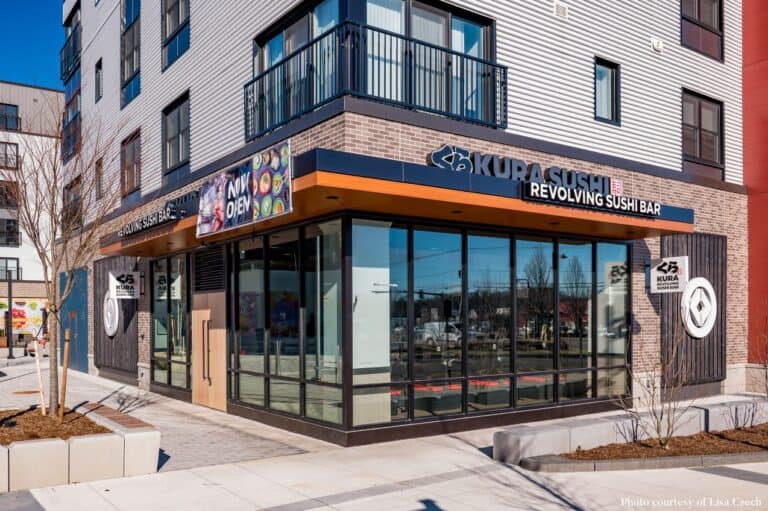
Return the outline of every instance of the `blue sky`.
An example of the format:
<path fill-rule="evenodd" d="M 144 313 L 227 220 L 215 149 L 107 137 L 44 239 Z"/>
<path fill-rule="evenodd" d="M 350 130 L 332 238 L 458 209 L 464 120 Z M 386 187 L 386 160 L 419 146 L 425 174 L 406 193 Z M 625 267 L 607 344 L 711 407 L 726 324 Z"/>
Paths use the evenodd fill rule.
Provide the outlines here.
<path fill-rule="evenodd" d="M 0 0 L 0 80 L 19 82 L 52 88 L 61 89 L 62 85 L 59 76 L 59 51 L 63 43 L 63 30 L 61 26 L 62 0 Z"/>

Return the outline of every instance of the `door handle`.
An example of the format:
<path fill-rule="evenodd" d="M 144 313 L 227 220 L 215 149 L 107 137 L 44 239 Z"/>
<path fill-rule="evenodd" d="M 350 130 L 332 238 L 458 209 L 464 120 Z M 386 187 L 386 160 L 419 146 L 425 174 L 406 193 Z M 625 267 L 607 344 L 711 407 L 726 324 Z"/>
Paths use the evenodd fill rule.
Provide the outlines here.
<path fill-rule="evenodd" d="M 206 319 L 206 326 L 207 354 L 206 360 L 207 366 L 207 378 L 210 386 L 211 382 L 211 378 L 210 363 L 211 356 L 210 335 L 210 325 L 211 321 Z"/>
<path fill-rule="evenodd" d="M 202 378 L 206 380 L 206 367 L 205 363 L 206 355 L 205 343 L 206 331 L 206 320 L 201 320 L 201 352 L 202 374 Z"/>

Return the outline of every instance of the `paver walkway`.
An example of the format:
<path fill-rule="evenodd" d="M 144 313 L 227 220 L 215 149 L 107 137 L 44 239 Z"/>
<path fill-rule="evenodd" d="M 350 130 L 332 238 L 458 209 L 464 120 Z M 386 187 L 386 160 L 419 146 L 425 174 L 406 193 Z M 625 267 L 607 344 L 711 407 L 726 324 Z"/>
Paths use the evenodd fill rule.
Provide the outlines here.
<path fill-rule="evenodd" d="M 260 423 L 140 390 L 134 386 L 126 385 L 70 370 L 68 374 L 67 405 L 71 407 L 84 402 L 100 402 L 154 425 L 162 432 L 160 462 L 160 470 L 165 471 L 312 452 L 320 450 L 332 450 L 340 448 L 330 444 L 268 426 Z M 36 375 L 32 364 L 0 368 L 0 408 L 12 408 L 23 407 L 38 403 L 38 394 L 16 394 L 36 389 Z M 43 375 L 47 383 L 48 372 Z"/>

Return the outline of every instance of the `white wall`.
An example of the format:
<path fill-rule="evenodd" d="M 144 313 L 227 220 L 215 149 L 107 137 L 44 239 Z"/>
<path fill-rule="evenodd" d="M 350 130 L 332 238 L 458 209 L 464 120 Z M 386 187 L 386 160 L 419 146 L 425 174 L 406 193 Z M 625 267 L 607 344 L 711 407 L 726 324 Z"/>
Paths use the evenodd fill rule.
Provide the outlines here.
<path fill-rule="evenodd" d="M 509 66 L 509 131 L 677 170 L 681 170 L 681 87 L 687 87 L 725 102 L 725 156 L 727 181 L 742 183 L 741 132 L 741 9 L 739 0 L 725 1 L 725 63 L 717 62 L 680 45 L 679 0 L 660 0 L 636 2 L 597 0 L 569 0 L 570 17 L 566 20 L 552 15 L 552 0 L 466 0 L 454 3 L 497 19 L 498 62 Z M 146 195 L 162 185 L 161 142 L 161 111 L 183 92 L 190 90 L 191 142 L 191 166 L 193 171 L 244 145 L 243 86 L 251 77 L 252 38 L 299 2 L 295 0 L 229 0 L 222 2 L 195 0 L 191 1 L 191 48 L 165 72 L 161 72 L 161 18 L 159 1 L 143 1 L 141 16 L 141 94 L 125 108 L 120 110 L 120 0 L 81 1 L 83 28 L 82 85 L 82 111 L 85 124 L 99 117 L 105 132 L 120 127 L 119 140 L 140 126 L 142 131 L 142 194 Z M 597 55 L 621 64 L 622 120 L 620 128 L 593 120 L 593 58 Z M 104 97 L 94 106 L 93 73 L 97 59 L 103 58 Z M 119 180 L 119 158 L 105 169 L 105 178 Z M 651 51 L 650 37 L 660 37 L 666 45 L 662 54 Z M 64 17 L 72 2 L 64 2 Z"/>

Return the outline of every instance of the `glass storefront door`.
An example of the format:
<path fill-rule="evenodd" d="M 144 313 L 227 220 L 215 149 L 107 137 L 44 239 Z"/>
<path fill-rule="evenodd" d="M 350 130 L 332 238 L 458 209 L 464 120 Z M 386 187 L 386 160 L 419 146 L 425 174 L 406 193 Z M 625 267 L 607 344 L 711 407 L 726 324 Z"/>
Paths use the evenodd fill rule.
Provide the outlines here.
<path fill-rule="evenodd" d="M 152 323 L 153 327 L 152 346 L 152 370 L 153 382 L 189 390 L 189 369 L 190 361 L 188 327 L 189 304 L 188 299 L 188 270 L 187 255 L 181 254 L 152 262 Z"/>

